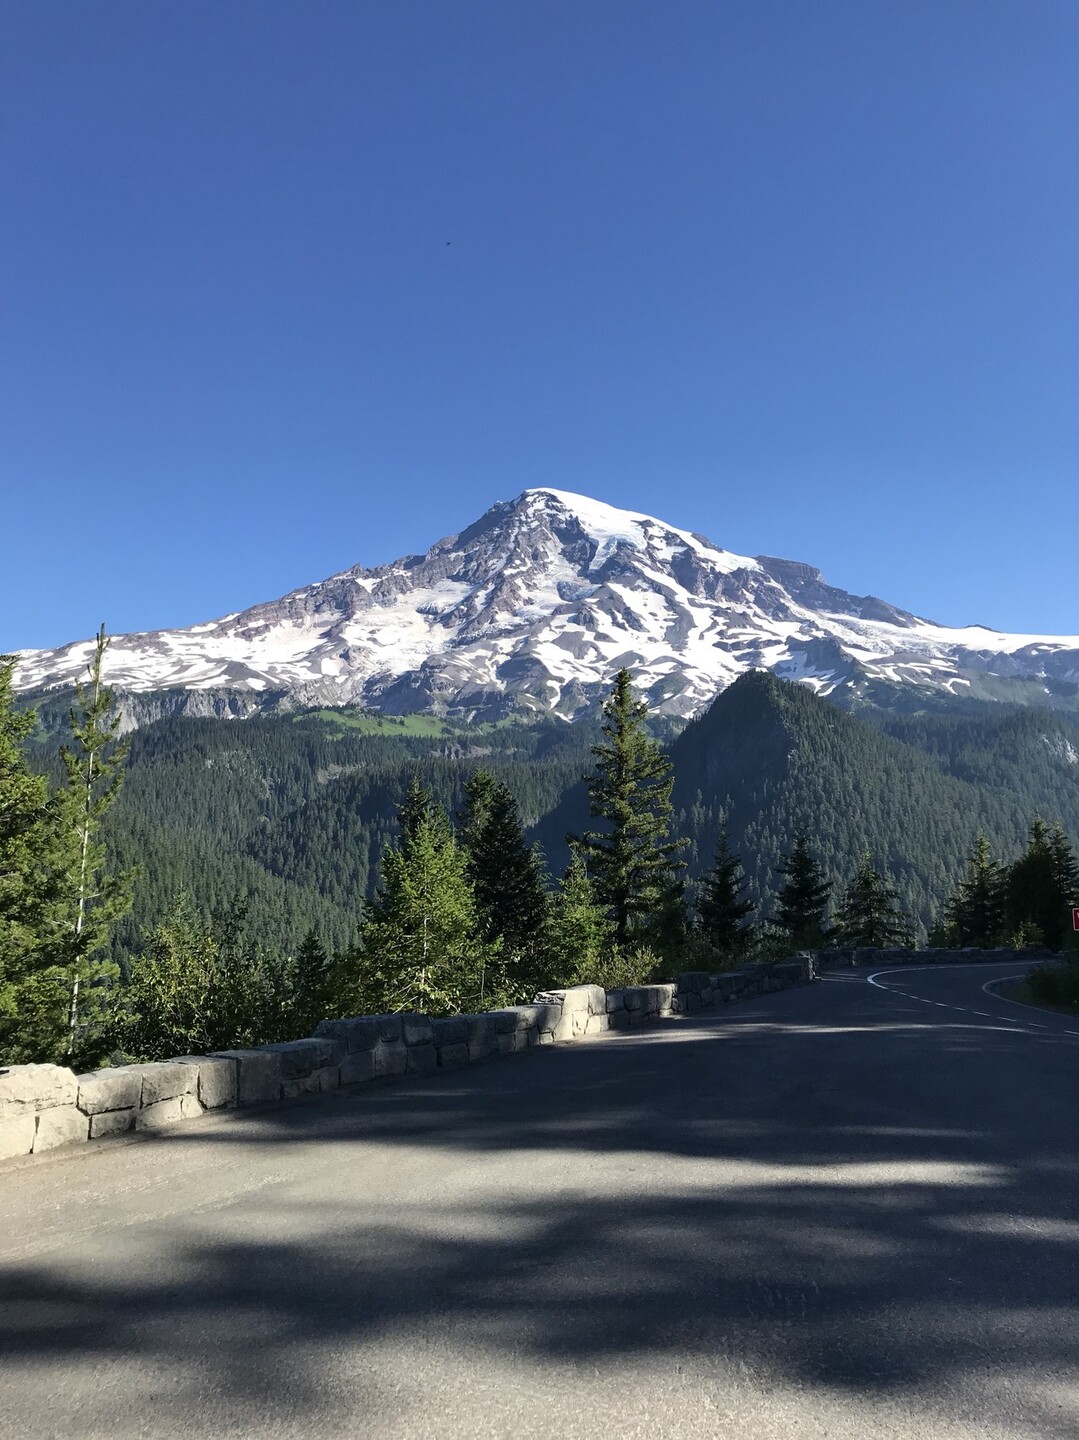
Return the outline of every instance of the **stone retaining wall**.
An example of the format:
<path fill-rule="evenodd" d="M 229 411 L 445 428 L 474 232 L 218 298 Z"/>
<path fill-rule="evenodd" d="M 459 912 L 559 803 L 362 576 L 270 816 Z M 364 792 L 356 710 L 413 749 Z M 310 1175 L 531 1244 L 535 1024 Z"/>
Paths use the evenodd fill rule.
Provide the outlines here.
<path fill-rule="evenodd" d="M 541 993 L 531 1004 L 445 1018 L 406 1013 L 321 1021 L 312 1038 L 106 1069 L 82 1075 L 57 1065 L 29 1065 L 0 1068 L 0 1160 L 135 1131 L 153 1132 L 212 1110 L 253 1106 L 398 1075 L 433 1074 L 542 1045 L 566 1042 L 711 1008 L 716 1005 L 809 982 L 817 971 L 808 953 L 771 966 L 753 966 L 717 975 L 700 972 L 683 973 L 675 982 L 605 991 L 600 986 L 584 985 Z"/>

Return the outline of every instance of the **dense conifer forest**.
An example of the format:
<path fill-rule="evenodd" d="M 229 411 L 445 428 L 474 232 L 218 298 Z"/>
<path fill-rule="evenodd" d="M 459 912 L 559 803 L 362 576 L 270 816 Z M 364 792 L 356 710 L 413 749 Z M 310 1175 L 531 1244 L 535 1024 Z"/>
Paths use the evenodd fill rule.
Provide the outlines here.
<path fill-rule="evenodd" d="M 1053 711 L 970 703 L 927 709 L 838 705 L 762 671 L 745 675 L 673 738 L 654 723 L 623 672 L 600 717 L 571 725 L 554 718 L 473 726 L 344 710 L 269 715 L 243 720 L 159 719 L 126 737 L 122 789 L 102 805 L 95 836 L 125 899 L 99 928 L 100 983 L 120 985 L 143 1019 L 110 1039 L 108 1053 L 154 1053 L 180 1042 L 162 994 L 184 994 L 192 1015 L 191 1044 L 288 1035 L 320 1006 L 454 1007 L 521 998 L 538 986 L 581 978 L 621 984 L 661 971 L 773 957 L 795 944 L 909 942 L 928 933 L 943 943 L 1062 941 L 1065 900 L 1079 901 L 1079 875 L 1067 835 L 1079 833 L 1079 720 Z M 29 725 L 8 705 L 12 796 L 40 783 L 60 797 L 72 791 L 59 756 L 67 725 L 65 697 L 49 697 Z M 413 952 L 419 932 L 441 936 L 431 951 Z M 212 1001 L 191 998 L 194 974 Z"/>
<path fill-rule="evenodd" d="M 357 711 L 317 711 L 245 720 L 165 719 L 133 732 L 124 788 L 104 831 L 119 867 L 140 866 L 132 913 L 114 930 L 114 955 L 121 963 L 138 936 L 162 917 L 182 890 L 211 912 L 244 908 L 247 926 L 271 945 L 295 945 L 313 925 L 333 948 L 354 939 L 361 902 L 373 892 L 383 851 L 397 832 L 396 810 L 415 771 L 449 814 L 460 813 L 469 774 L 481 765 L 504 780 L 520 809 L 521 820 L 557 877 L 570 861 L 565 836 L 588 828 L 587 772 L 598 725 L 555 720 L 464 729 L 423 717 L 384 717 Z M 1079 835 L 1079 719 L 1058 712 L 982 704 L 910 714 L 869 706 L 850 714 L 805 688 L 757 671 L 732 686 L 667 745 L 674 768 L 674 830 L 688 839 L 687 872 L 693 882 L 710 866 L 720 823 L 744 867 L 749 897 L 766 910 L 776 891 L 776 870 L 797 832 L 810 834 L 827 875 L 844 884 L 866 848 L 893 877 L 904 905 L 928 928 L 950 893 L 979 832 L 999 854 L 1018 853 L 1035 814 Z M 67 706 L 54 700 L 43 713 L 30 750 L 41 768 L 53 768 Z"/>
<path fill-rule="evenodd" d="M 688 872 L 694 878 L 710 864 L 720 826 L 725 823 L 731 848 L 742 858 L 749 895 L 767 911 L 777 890 L 776 871 L 797 833 L 808 834 L 828 876 L 839 886 L 847 882 L 866 848 L 894 879 L 904 904 L 926 928 L 930 926 L 960 874 L 974 837 L 983 832 L 998 854 L 1018 853 L 1034 814 L 1062 823 L 1069 834 L 1079 833 L 1079 721 L 1061 713 L 980 705 L 955 716 L 946 711 L 909 716 L 864 707 L 853 714 L 799 686 L 758 671 L 737 681 L 669 744 L 674 771 L 675 830 L 689 839 Z M 564 859 L 564 834 L 582 825 L 588 812 L 585 786 L 578 784 L 536 830 L 555 867 Z"/>
<path fill-rule="evenodd" d="M 597 727 L 556 721 L 465 729 L 434 723 L 422 726 L 352 711 L 318 711 L 238 721 L 191 718 L 161 720 L 132 733 L 124 788 L 107 820 L 105 834 L 119 867 L 139 866 L 132 911 L 114 930 L 114 955 L 121 963 L 143 933 L 164 917 L 180 892 L 189 892 L 208 913 L 244 911 L 246 927 L 269 945 L 294 946 L 312 926 L 335 948 L 349 943 L 357 933 L 361 903 L 374 889 L 383 850 L 398 832 L 397 811 L 414 773 L 418 773 L 436 801 L 454 815 L 460 811 L 469 774 L 481 765 L 507 782 L 527 827 L 551 809 L 588 766 Z M 31 740 L 30 752 L 38 767 L 54 774 L 66 710 L 53 700 Z"/>

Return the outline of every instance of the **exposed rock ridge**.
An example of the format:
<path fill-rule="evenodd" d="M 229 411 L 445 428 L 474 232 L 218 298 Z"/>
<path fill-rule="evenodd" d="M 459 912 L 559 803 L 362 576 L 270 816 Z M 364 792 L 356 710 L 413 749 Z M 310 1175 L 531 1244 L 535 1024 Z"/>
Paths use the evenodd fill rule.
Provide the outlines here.
<path fill-rule="evenodd" d="M 216 713 L 240 715 L 270 706 L 363 704 L 399 713 L 421 711 L 487 718 L 522 708 L 571 715 L 597 703 L 618 667 L 628 665 L 653 706 L 670 715 L 692 715 L 748 668 L 763 668 L 826 693 L 855 679 L 879 679 L 965 693 L 981 676 L 1068 687 L 1079 683 L 1079 638 L 1004 635 L 979 627 L 949 630 L 871 596 L 854 596 L 827 584 L 815 568 L 790 560 L 734 555 L 703 537 L 640 514 L 560 491 L 538 488 L 496 505 L 458 535 L 439 540 L 428 551 L 370 569 L 359 566 L 245 611 L 193 627 L 115 637 L 107 656 L 107 679 L 123 693 L 205 693 Z M 57 649 L 21 652 L 16 680 L 23 691 L 71 685 L 86 670 L 90 640 Z"/>

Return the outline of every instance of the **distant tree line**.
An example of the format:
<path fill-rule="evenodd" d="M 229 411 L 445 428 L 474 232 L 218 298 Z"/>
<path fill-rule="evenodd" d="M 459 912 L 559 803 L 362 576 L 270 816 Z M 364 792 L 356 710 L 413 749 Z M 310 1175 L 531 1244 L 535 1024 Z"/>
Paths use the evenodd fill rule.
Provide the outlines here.
<path fill-rule="evenodd" d="M 0 1061 L 56 1060 L 85 1065 L 112 1058 L 147 1058 L 297 1037 L 327 1015 L 407 1010 L 446 1014 L 519 1002 L 550 986 L 592 982 L 610 988 L 688 969 L 716 970 L 827 945 L 912 946 L 918 931 L 891 878 L 864 852 L 845 888 L 835 895 L 807 832 L 797 833 L 776 870 L 774 900 L 763 915 L 748 894 L 742 862 L 720 816 L 710 867 L 694 887 L 686 882 L 685 839 L 672 833 L 674 772 L 625 669 L 614 680 L 586 779 L 592 826 L 570 839 L 570 861 L 553 887 L 540 848 L 528 844 L 517 800 L 505 781 L 484 767 L 472 768 L 454 816 L 417 774 L 398 810 L 395 833 L 382 849 L 377 885 L 350 943 L 335 946 L 313 925 L 293 950 L 250 932 L 243 900 L 212 910 L 181 891 L 166 917 L 141 938 L 123 972 L 108 958 L 107 935 L 130 906 L 134 873 L 106 867 L 99 827 L 120 789 L 125 748 L 101 673 L 106 640 L 102 630 L 73 714 L 58 785 L 30 770 L 23 750 L 35 716 L 14 706 L 11 658 L 0 661 Z M 930 938 L 947 945 L 1063 944 L 1070 904 L 1079 904 L 1079 867 L 1063 829 L 1034 820 L 1025 851 L 1011 863 L 996 860 L 981 837 Z"/>

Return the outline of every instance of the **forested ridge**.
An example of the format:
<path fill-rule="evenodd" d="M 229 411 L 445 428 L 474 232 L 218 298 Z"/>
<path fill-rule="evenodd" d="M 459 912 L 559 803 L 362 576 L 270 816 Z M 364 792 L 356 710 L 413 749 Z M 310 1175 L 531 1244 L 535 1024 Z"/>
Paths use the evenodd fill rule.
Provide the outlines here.
<path fill-rule="evenodd" d="M 809 833 L 826 873 L 840 883 L 851 873 L 852 859 L 867 849 L 896 881 L 903 903 L 927 924 L 951 891 L 977 834 L 984 834 L 996 852 L 1010 855 L 1022 847 L 1033 815 L 1060 822 L 1073 835 L 1079 828 L 1079 726 L 1073 718 L 1049 712 L 984 712 L 971 716 L 932 715 L 900 717 L 881 712 L 876 722 L 844 712 L 806 689 L 758 672 L 726 691 L 704 715 L 690 724 L 672 747 L 680 824 L 705 855 L 720 811 L 727 809 L 730 833 L 737 837 L 753 893 L 763 897 L 771 891 L 770 876 L 795 833 Z"/>
<path fill-rule="evenodd" d="M 314 712 L 234 721 L 199 718 L 163 719 L 132 733 L 124 788 L 105 822 L 105 836 L 119 867 L 139 866 L 132 911 L 114 928 L 112 953 L 122 964 L 142 934 L 164 917 L 180 892 L 190 893 L 209 913 L 244 910 L 246 927 L 269 946 L 295 946 L 312 926 L 332 949 L 348 944 L 357 932 L 361 904 L 374 888 L 383 851 L 398 833 L 397 809 L 417 772 L 437 802 L 454 814 L 460 811 L 469 774 L 481 764 L 505 781 L 517 800 L 526 826 L 552 808 L 588 765 L 596 726 L 555 721 L 464 729 L 435 722 L 423 727 L 361 712 Z M 31 740 L 30 752 L 39 767 L 55 776 L 62 721 L 60 704 L 53 701 Z"/>
<path fill-rule="evenodd" d="M 623 668 L 595 724 L 534 721 L 455 727 L 433 718 L 318 711 L 246 720 L 164 719 L 122 738 L 115 699 L 101 681 L 102 631 L 88 685 L 80 690 L 63 745 L 51 705 L 41 717 L 13 705 L 10 660 L 0 667 L 0 1047 L 16 1057 L 118 1058 L 285 1038 L 328 1014 L 413 1008 L 441 1014 L 520 1000 L 553 983 L 625 984 L 684 968 L 721 968 L 751 957 L 769 961 L 800 947 L 908 945 L 928 929 L 937 944 L 1062 944 L 1079 890 L 1079 867 L 1064 825 L 1078 826 L 1079 727 L 1068 718 L 1044 713 L 854 714 L 762 671 L 743 676 L 666 746 L 650 731 L 650 714 Z"/>
<path fill-rule="evenodd" d="M 944 710 L 914 715 L 864 708 L 852 714 L 800 685 L 757 671 L 739 679 L 669 744 L 674 770 L 675 828 L 690 841 L 687 859 L 691 878 L 708 866 L 721 822 L 744 866 L 749 894 L 766 909 L 777 890 L 776 869 L 797 833 L 809 834 L 826 874 L 838 885 L 847 882 L 862 852 L 868 849 L 895 881 L 904 905 L 928 927 L 962 872 L 974 836 L 982 832 L 999 854 L 1017 853 L 1036 814 L 1061 823 L 1070 834 L 1079 833 L 1079 721 L 1055 711 L 1013 709 L 983 704 L 953 715 Z M 563 857 L 562 836 L 582 823 L 588 807 L 584 785 L 577 785 L 536 830 L 556 866 Z"/>
<path fill-rule="evenodd" d="M 374 889 L 382 854 L 397 832 L 396 812 L 414 772 L 450 815 L 460 811 L 469 774 L 481 765 L 504 780 L 555 876 L 569 863 L 565 837 L 588 824 L 584 780 L 596 723 L 547 721 L 468 728 L 447 725 L 413 716 L 406 721 L 355 711 L 318 711 L 234 721 L 195 718 L 163 719 L 133 733 L 124 790 L 107 821 L 106 836 L 120 866 L 140 865 L 132 913 L 115 929 L 114 953 L 121 962 L 141 933 L 161 919 L 181 890 L 211 911 L 246 906 L 246 924 L 268 944 L 292 946 L 313 926 L 333 948 L 347 944 L 355 934 L 361 902 Z M 775 871 L 796 833 L 809 833 L 827 875 L 842 885 L 867 848 L 895 880 L 903 903 L 927 926 L 950 893 L 979 832 L 1002 854 L 1019 851 L 1034 814 L 1079 834 L 1079 720 L 1059 712 L 982 704 L 910 714 L 865 706 L 853 714 L 799 686 L 758 671 L 735 683 L 667 745 L 674 768 L 674 828 L 688 839 L 687 868 L 692 881 L 709 866 L 721 818 L 745 870 L 749 896 L 766 909 L 776 889 Z M 39 727 L 33 752 L 45 768 L 56 751 L 59 706 L 53 702 L 50 723 Z"/>

